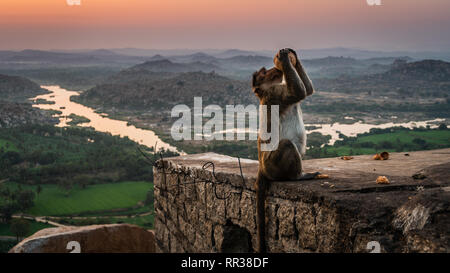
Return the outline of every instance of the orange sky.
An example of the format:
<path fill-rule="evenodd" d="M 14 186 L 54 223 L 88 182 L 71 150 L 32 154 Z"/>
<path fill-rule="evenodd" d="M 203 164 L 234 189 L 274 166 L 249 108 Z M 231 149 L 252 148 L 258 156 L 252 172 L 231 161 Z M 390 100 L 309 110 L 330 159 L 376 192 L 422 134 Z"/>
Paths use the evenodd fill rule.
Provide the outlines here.
<path fill-rule="evenodd" d="M 81 0 L 81 6 L 68 6 L 65 0 L 0 0 L 0 49 L 44 48 L 93 48 L 130 47 L 153 48 L 224 48 L 267 49 L 283 46 L 306 48 L 342 46 L 389 50 L 411 49 L 416 50 L 444 50 L 450 47 L 450 0 L 382 0 L 382 6 L 368 6 L 365 0 Z"/>

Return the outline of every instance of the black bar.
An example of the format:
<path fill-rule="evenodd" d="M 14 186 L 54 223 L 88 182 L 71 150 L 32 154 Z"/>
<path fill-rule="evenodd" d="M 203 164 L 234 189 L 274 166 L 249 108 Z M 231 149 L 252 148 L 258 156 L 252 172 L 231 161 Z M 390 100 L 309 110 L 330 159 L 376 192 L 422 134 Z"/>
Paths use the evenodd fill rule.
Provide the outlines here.
<path fill-rule="evenodd" d="M 314 271 L 321 272 L 325 270 L 336 272 L 337 270 L 362 272 L 367 271 L 387 272 L 392 270 L 394 265 L 399 265 L 404 273 L 428 264 L 435 268 L 447 269 L 446 262 L 450 256 L 446 254 L 269 254 L 265 255 L 253 254 L 1 254 L 0 259 L 3 269 L 9 263 L 16 271 L 28 266 L 33 269 L 41 268 L 45 271 L 51 271 L 64 272 L 68 270 L 83 273 L 92 272 L 97 269 L 99 273 L 108 270 L 130 273 L 143 272 L 141 273 L 203 272 L 307 272 Z M 211 268 L 211 262 L 207 263 L 206 260 L 215 262 Z M 202 267 L 194 267 L 194 265 L 202 265 Z M 189 267 L 182 266 L 189 265 Z"/>

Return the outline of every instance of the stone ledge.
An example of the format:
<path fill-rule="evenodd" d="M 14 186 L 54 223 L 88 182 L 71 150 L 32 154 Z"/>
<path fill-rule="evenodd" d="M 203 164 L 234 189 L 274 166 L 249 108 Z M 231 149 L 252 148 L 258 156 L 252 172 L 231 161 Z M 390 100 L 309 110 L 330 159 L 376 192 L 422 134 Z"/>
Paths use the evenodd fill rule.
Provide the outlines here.
<path fill-rule="evenodd" d="M 388 161 L 373 161 L 370 156 L 355 156 L 353 160 L 346 161 L 336 158 L 309 160 L 304 162 L 306 171 L 318 171 L 330 175 L 329 179 L 295 182 L 273 182 L 270 187 L 266 204 L 267 215 L 268 249 L 273 252 L 365 252 L 368 241 L 379 241 L 383 252 L 449 252 L 449 219 L 450 183 L 448 178 L 450 171 L 450 149 L 439 150 L 404 153 L 393 153 Z M 245 182 L 241 179 L 238 159 L 212 153 L 205 153 L 164 159 L 165 176 L 162 172 L 163 163 L 159 161 L 154 170 L 155 182 L 155 219 L 156 241 L 161 252 L 225 252 L 231 249 L 244 249 L 248 247 L 244 252 L 254 252 L 256 243 L 255 208 L 254 184 L 258 165 L 257 161 L 240 160 Z M 212 181 L 218 180 L 224 183 L 214 186 L 219 193 L 230 198 L 223 200 L 216 197 L 213 183 L 197 183 L 206 179 Z M 235 238 L 236 234 L 240 234 L 242 241 L 248 240 L 248 244 L 229 246 L 228 238 Z M 379 175 L 387 176 L 392 184 L 382 186 L 374 182 Z M 422 180 L 414 180 L 411 175 L 419 171 L 427 177 Z M 204 170 L 203 165 L 209 161 L 214 162 L 215 178 L 212 173 L 212 166 Z"/>

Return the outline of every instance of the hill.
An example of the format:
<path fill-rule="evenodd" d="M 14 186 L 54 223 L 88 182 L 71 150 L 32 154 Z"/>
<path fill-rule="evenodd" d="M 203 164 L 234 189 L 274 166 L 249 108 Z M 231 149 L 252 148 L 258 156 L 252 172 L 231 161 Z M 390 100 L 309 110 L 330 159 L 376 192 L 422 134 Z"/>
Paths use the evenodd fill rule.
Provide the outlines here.
<path fill-rule="evenodd" d="M 348 93 L 360 93 L 365 92 L 377 94 L 383 93 L 401 97 L 415 96 L 430 97 L 447 97 L 450 90 L 450 63 L 448 62 L 433 60 L 426 60 L 422 61 L 408 63 L 404 61 L 396 61 L 390 67 L 389 71 L 382 73 L 370 75 L 354 77 L 348 76 L 342 76 L 335 79 L 321 79 L 315 82 L 316 88 L 323 90 L 327 90 Z"/>
<path fill-rule="evenodd" d="M 12 76 L 0 74 L 0 96 L 3 100 L 21 102 L 25 101 L 29 98 L 34 97 L 38 95 L 48 93 L 43 89 L 41 89 L 39 85 L 23 77 L 17 76 Z"/>
<path fill-rule="evenodd" d="M 0 128 L 6 128 L 15 127 L 27 124 L 55 124 L 59 121 L 55 118 L 51 117 L 50 113 L 32 107 L 31 104 L 24 103 L 20 103 L 8 102 L 0 100 Z"/>
<path fill-rule="evenodd" d="M 215 65 L 197 61 L 188 63 L 175 63 L 167 59 L 161 59 L 163 60 L 148 61 L 144 63 L 134 66 L 127 70 L 133 71 L 137 71 L 158 72 L 181 73 L 198 71 L 209 72 L 219 68 Z"/>
<path fill-rule="evenodd" d="M 100 106 L 112 106 L 123 109 L 158 109 L 168 110 L 175 105 L 182 104 L 192 105 L 194 96 L 202 96 L 204 105 L 213 104 L 218 104 L 222 106 L 229 104 L 246 104 L 254 102 L 253 94 L 248 86 L 248 83 L 227 78 L 219 75 L 213 72 L 209 73 L 199 72 L 191 72 L 176 74 L 159 79 L 151 72 L 142 73 L 142 78 L 131 77 L 129 81 L 126 81 L 127 77 L 123 73 L 118 75 L 122 78 L 119 82 L 108 84 L 101 84 L 85 92 L 78 97 L 74 97 L 74 100 L 86 104 Z"/>

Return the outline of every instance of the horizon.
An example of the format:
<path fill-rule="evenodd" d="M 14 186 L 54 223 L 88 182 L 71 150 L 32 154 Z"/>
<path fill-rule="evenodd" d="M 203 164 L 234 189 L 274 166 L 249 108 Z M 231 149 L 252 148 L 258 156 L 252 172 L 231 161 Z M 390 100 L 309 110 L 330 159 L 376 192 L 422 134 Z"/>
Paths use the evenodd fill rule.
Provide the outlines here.
<path fill-rule="evenodd" d="M 160 51 L 198 51 L 198 53 L 203 53 L 206 51 L 218 51 L 216 52 L 236 50 L 241 51 L 260 52 L 264 52 L 273 51 L 273 49 L 249 49 L 228 47 L 220 48 L 198 48 L 194 47 L 188 48 L 181 47 L 165 48 L 154 48 L 150 47 L 146 48 L 142 47 L 107 47 L 77 48 L 34 48 L 30 47 L 28 48 L 6 48 L 4 49 L 0 48 L 0 51 L 14 51 L 18 52 L 30 50 L 31 51 L 41 51 L 56 52 L 60 51 L 71 52 L 81 52 L 85 51 L 106 50 L 110 51 L 119 50 L 137 50 Z M 391 53 L 401 53 L 405 52 L 418 53 L 450 53 L 450 48 L 446 49 L 430 50 L 410 50 L 406 49 L 388 50 L 354 47 L 337 46 L 333 47 L 327 47 L 305 48 L 291 47 L 297 50 L 313 51 L 326 50 L 345 50 L 366 51 L 370 52 Z"/>
<path fill-rule="evenodd" d="M 268 0 L 217 0 L 213 2 L 205 0 L 178 1 L 174 0 L 160 1 L 124 0 L 81 0 L 81 6 L 69 6 L 66 0 L 42 0 L 38 2 L 31 2 L 27 0 L 7 0 L 0 4 L 0 34 L 3 39 L 0 50 L 22 50 L 26 49 L 47 50 L 120 49 L 126 48 L 155 50 L 198 49 L 225 50 L 234 48 L 244 50 L 263 51 L 286 47 L 309 49 L 349 48 L 353 49 L 391 52 L 402 51 L 425 52 L 446 52 L 450 46 L 450 18 L 447 12 L 450 8 L 450 2 L 446 0 L 381 0 L 382 6 L 369 6 L 365 0 L 343 0 L 338 3 L 329 0 L 299 1 L 282 0 L 275 2 Z"/>

